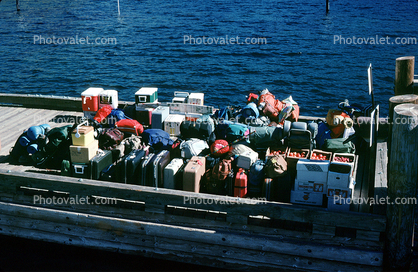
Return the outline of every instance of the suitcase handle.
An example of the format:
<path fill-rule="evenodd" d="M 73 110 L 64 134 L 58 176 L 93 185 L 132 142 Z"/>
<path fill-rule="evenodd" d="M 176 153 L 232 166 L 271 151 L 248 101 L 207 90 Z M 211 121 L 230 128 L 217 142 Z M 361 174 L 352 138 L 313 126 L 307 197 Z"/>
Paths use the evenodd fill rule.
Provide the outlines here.
<path fill-rule="evenodd" d="M 84 170 L 85 166 L 81 165 L 74 165 L 74 172 L 77 174 L 84 174 Z"/>

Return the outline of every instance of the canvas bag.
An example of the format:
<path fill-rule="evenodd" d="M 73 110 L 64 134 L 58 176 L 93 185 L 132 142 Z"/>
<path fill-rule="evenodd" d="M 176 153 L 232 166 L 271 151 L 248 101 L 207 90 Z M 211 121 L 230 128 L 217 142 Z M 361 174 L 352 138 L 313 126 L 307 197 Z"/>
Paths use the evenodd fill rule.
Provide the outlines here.
<path fill-rule="evenodd" d="M 348 139 L 344 138 L 336 138 L 334 139 L 325 139 L 324 145 L 322 147 L 323 150 L 336 153 L 355 153 L 355 146 L 353 142 L 349 141 L 346 143 L 343 142 Z"/>
<path fill-rule="evenodd" d="M 191 139 L 186 141 L 185 141 L 180 144 L 181 156 L 182 157 L 188 159 L 192 158 L 193 156 L 197 156 L 203 152 L 204 150 L 209 149 L 209 147 L 206 141 L 198 139 Z"/>
<path fill-rule="evenodd" d="M 265 169 L 265 173 L 266 177 L 274 178 L 283 176 L 286 174 L 287 168 L 287 163 L 284 157 L 280 155 L 275 155 L 268 160 L 264 169 Z"/>

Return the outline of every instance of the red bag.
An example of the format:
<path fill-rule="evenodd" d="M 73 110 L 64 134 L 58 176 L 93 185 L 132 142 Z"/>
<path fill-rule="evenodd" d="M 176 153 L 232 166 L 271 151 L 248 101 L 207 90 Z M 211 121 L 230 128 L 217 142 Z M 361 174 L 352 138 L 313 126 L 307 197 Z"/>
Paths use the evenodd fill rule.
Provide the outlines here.
<path fill-rule="evenodd" d="M 230 145 L 229 144 L 226 140 L 220 139 L 216 140 L 215 141 L 210 147 L 211 154 L 216 157 L 219 157 L 224 154 L 228 153 L 230 149 Z"/>
<path fill-rule="evenodd" d="M 108 105 L 105 106 L 98 110 L 94 118 L 98 123 L 100 123 L 110 114 L 112 110 L 112 106 Z"/>
<path fill-rule="evenodd" d="M 143 133 L 144 129 L 142 125 L 136 120 L 130 119 L 123 119 L 117 122 L 116 123 L 116 128 L 123 132 L 126 132 L 134 134 L 138 136 Z"/>
<path fill-rule="evenodd" d="M 274 95 L 271 93 L 266 89 L 267 90 L 263 90 L 263 91 L 259 98 L 259 102 L 258 106 L 263 105 L 263 114 L 267 116 L 272 120 L 274 121 L 278 121 L 278 116 L 280 112 L 283 108 L 283 104 L 280 100 L 276 100 Z"/>

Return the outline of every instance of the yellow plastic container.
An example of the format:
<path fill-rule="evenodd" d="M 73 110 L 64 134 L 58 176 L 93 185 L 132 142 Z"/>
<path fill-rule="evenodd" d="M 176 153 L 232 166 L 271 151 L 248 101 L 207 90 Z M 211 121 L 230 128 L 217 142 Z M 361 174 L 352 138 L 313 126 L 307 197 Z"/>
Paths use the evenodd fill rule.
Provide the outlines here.
<path fill-rule="evenodd" d="M 82 126 L 73 130 L 72 135 L 72 144 L 76 146 L 89 146 L 94 140 L 94 130 L 92 126 Z"/>

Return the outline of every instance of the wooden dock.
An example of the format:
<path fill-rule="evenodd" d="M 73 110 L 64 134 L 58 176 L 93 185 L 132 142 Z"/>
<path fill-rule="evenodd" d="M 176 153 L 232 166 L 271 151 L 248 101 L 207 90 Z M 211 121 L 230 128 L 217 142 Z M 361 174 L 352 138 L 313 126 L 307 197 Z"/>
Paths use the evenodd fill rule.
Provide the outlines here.
<path fill-rule="evenodd" d="M 381 271 L 383 267 L 384 233 L 386 229 L 386 218 L 382 209 L 353 205 L 350 212 L 332 212 L 324 208 L 296 205 L 285 203 L 258 201 L 247 202 L 236 198 L 149 187 L 60 176 L 58 172 L 26 166 L 16 166 L 7 164 L 7 154 L 21 133 L 30 126 L 47 123 L 53 127 L 67 125 L 83 113 L 72 109 L 71 102 L 65 105 L 69 111 L 56 109 L 47 109 L 48 103 L 42 104 L 42 108 L 27 104 L 20 98 L 21 106 L 16 106 L 16 100 L 9 96 L 0 96 L 1 102 L 11 104 L 1 106 L 0 127 L 0 136 L 2 148 L 0 152 L 0 233 L 5 235 L 145 256 L 215 267 L 223 269 L 297 271 Z M 378 143 L 377 154 L 375 187 L 381 189 L 374 192 L 380 195 L 385 193 L 386 143 Z M 369 175 L 367 167 L 361 167 L 369 159 L 362 155 L 357 172 L 355 195 L 359 197 L 369 195 L 368 187 L 364 185 Z M 70 203 L 59 203 L 52 205 L 34 203 L 34 196 L 65 199 L 88 199 L 96 204 L 86 205 Z M 116 203 L 99 206 L 100 201 L 109 203 L 116 198 Z"/>

